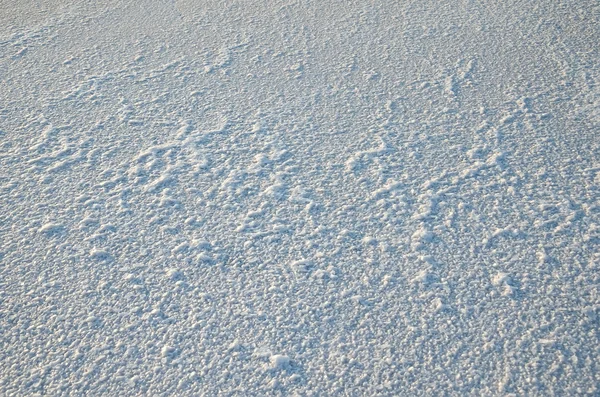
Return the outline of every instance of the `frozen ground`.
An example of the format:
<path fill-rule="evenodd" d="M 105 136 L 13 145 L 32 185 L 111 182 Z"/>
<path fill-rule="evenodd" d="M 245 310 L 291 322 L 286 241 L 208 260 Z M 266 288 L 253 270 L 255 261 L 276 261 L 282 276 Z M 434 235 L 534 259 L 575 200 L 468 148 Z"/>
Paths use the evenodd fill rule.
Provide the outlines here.
<path fill-rule="evenodd" d="M 600 395 L 600 3 L 594 0 L 486 1 L 467 0 L 137 1 L 1 0 L 0 13 L 0 395 L 249 395 L 347 396 L 404 395 Z"/>

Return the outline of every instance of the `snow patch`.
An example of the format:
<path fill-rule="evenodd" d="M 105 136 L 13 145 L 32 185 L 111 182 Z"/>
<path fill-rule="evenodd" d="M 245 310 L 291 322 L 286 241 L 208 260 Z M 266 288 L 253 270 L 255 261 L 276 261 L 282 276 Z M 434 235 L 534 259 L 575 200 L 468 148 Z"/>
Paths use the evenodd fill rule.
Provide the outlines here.
<path fill-rule="evenodd" d="M 288 367 L 289 367 L 291 361 L 289 357 L 287 355 L 275 354 L 270 357 L 271 368 L 274 369 L 284 369 Z"/>

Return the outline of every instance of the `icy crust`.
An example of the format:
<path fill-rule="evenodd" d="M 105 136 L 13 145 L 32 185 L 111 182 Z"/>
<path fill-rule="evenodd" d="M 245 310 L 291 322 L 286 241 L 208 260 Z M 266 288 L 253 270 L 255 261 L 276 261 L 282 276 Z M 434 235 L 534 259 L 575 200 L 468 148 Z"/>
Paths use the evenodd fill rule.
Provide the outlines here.
<path fill-rule="evenodd" d="M 310 2 L 116 2 L 48 4 L 31 14 L 20 13 L 20 4 L 0 15 L 0 268 L 0 395 L 264 395 L 299 396 L 388 395 L 595 395 L 599 393 L 600 141 L 598 134 L 600 10 L 597 2 L 473 2 L 451 1 Z"/>

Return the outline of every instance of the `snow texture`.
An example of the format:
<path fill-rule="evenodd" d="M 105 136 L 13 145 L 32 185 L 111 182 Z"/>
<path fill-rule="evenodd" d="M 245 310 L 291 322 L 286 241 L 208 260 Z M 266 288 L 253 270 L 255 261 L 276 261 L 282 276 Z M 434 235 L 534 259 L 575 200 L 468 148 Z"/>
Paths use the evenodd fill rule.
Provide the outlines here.
<path fill-rule="evenodd" d="M 600 395 L 600 3 L 596 0 L 487 0 L 251 1 L 195 0 L 128 1 L 22 0 L 0 5 L 0 396 L 66 395 L 414 396 L 421 395 Z"/>

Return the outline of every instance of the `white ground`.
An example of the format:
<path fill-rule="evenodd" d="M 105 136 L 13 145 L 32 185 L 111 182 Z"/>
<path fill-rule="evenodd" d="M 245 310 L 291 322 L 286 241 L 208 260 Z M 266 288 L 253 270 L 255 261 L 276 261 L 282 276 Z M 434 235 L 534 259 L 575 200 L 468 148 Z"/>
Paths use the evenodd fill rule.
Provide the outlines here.
<path fill-rule="evenodd" d="M 593 0 L 419 0 L 149 1 L 1 0 L 0 17 L 0 395 L 297 395 L 301 396 L 448 395 L 600 395 L 600 2 Z"/>

